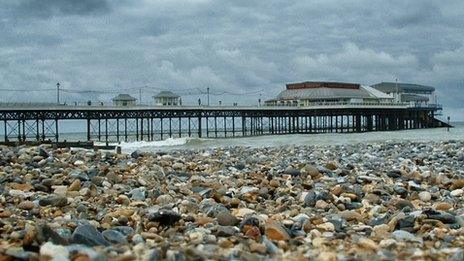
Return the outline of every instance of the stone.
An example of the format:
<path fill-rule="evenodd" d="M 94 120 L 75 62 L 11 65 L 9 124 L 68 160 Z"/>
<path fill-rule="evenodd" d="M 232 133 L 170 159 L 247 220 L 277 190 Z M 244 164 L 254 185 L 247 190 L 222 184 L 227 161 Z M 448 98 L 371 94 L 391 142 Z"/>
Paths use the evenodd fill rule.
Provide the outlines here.
<path fill-rule="evenodd" d="M 165 226 L 171 226 L 173 225 L 181 219 L 181 215 L 174 211 L 170 210 L 161 210 L 156 212 L 148 214 L 148 220 L 151 221 L 158 222 L 160 225 Z"/>
<path fill-rule="evenodd" d="M 427 216 L 427 218 L 432 219 L 438 220 L 446 224 L 453 224 L 458 222 L 457 217 L 449 213 L 445 212 L 437 211 L 431 210 L 433 209 L 429 209 L 424 211 L 421 213 Z"/>
<path fill-rule="evenodd" d="M 215 234 L 219 237 L 228 237 L 233 236 L 236 232 L 235 228 L 231 226 L 218 226 Z"/>
<path fill-rule="evenodd" d="M 326 162 L 325 168 L 326 168 L 333 171 L 337 169 L 338 169 L 338 165 L 334 162 L 328 162 L 327 164 Z"/>
<path fill-rule="evenodd" d="M 390 234 L 390 227 L 386 224 L 383 224 L 375 226 L 372 229 L 375 236 L 379 238 L 385 238 L 389 236 Z"/>
<path fill-rule="evenodd" d="M 174 200 L 172 196 L 165 194 L 167 195 L 161 195 L 157 197 L 156 202 L 157 204 L 162 205 L 166 205 L 174 202 Z"/>
<path fill-rule="evenodd" d="M 238 218 L 242 218 L 246 216 L 254 214 L 255 212 L 254 210 L 246 208 L 239 208 L 237 209 L 233 209 L 232 214 L 234 216 Z"/>
<path fill-rule="evenodd" d="M 313 207 L 315 206 L 317 201 L 320 200 L 326 201 L 327 202 L 331 200 L 331 196 L 329 193 L 325 192 L 321 192 L 309 191 L 304 198 L 304 207 Z"/>
<path fill-rule="evenodd" d="M 362 215 L 355 211 L 346 210 L 339 213 L 341 217 L 348 221 L 352 221 L 363 222 L 363 218 Z"/>
<path fill-rule="evenodd" d="M 340 196 L 341 193 L 343 193 L 343 188 L 339 185 L 337 185 L 331 189 L 331 193 L 336 196 Z"/>
<path fill-rule="evenodd" d="M 411 215 L 409 215 L 405 217 L 397 220 L 397 226 L 399 229 L 408 230 L 412 230 L 413 226 L 414 228 L 415 221 L 415 217 Z"/>
<path fill-rule="evenodd" d="M 68 189 L 68 187 L 66 186 L 56 186 L 52 187 L 54 188 L 54 193 L 60 196 L 61 196 L 65 197 L 67 193 Z"/>
<path fill-rule="evenodd" d="M 259 188 L 250 186 L 244 186 L 240 189 L 240 193 L 241 195 L 245 194 L 250 193 L 252 194 L 257 193 L 259 192 Z"/>
<path fill-rule="evenodd" d="M 450 261 L 460 261 L 464 260 L 464 251 L 461 247 L 461 249 L 459 249 L 447 260 Z"/>
<path fill-rule="evenodd" d="M 30 210 L 36 207 L 34 203 L 31 201 L 23 201 L 19 203 L 18 208 L 25 210 Z"/>
<path fill-rule="evenodd" d="M 307 165 L 303 168 L 303 172 L 307 174 L 313 178 L 315 178 L 319 176 L 320 174 L 319 169 L 312 165 Z"/>
<path fill-rule="evenodd" d="M 272 220 L 268 220 L 268 221 L 265 226 L 264 231 L 265 229 L 265 234 L 269 240 L 289 240 L 290 236 L 286 229 L 284 228 L 280 222 Z"/>
<path fill-rule="evenodd" d="M 214 219 L 210 217 L 200 216 L 202 217 L 197 217 L 196 222 L 199 224 L 197 225 L 204 226 L 208 224 L 211 224 L 212 223 Z"/>
<path fill-rule="evenodd" d="M 451 190 L 461 189 L 464 188 L 464 179 L 456 179 L 458 180 L 454 180 L 450 187 Z"/>
<path fill-rule="evenodd" d="M 426 191 L 423 191 L 418 194 L 418 195 L 421 201 L 422 200 L 424 202 L 429 202 L 431 199 L 431 195 L 430 193 Z"/>
<path fill-rule="evenodd" d="M 40 249 L 40 254 L 43 258 L 45 260 L 60 260 L 58 261 L 65 260 L 69 260 L 69 252 L 67 248 L 63 246 L 58 245 L 54 245 L 54 244 L 50 242 L 47 242 L 41 246 Z"/>
<path fill-rule="evenodd" d="M 402 175 L 400 170 L 391 170 L 387 172 L 387 176 L 394 179 L 400 178 L 401 176 Z"/>
<path fill-rule="evenodd" d="M 289 167 L 286 170 L 285 168 L 284 174 L 287 174 L 291 176 L 296 177 L 300 175 L 301 174 L 300 170 L 295 168 Z"/>
<path fill-rule="evenodd" d="M 456 189 L 450 192 L 451 197 L 452 196 L 455 197 L 459 197 L 463 195 L 464 194 L 464 190 L 462 189 Z"/>
<path fill-rule="evenodd" d="M 42 206 L 46 206 L 63 207 L 67 205 L 68 203 L 68 199 L 65 197 L 63 196 L 54 195 L 43 198 L 42 197 L 39 201 L 39 205 Z"/>
<path fill-rule="evenodd" d="M 81 181 L 79 179 L 75 179 L 69 186 L 68 191 L 79 191 L 81 188 Z"/>
<path fill-rule="evenodd" d="M 436 202 L 435 208 L 436 210 L 441 211 L 447 211 L 453 208 L 453 205 L 449 203 L 445 202 L 438 202 L 437 204 Z"/>
<path fill-rule="evenodd" d="M 72 235 L 71 240 L 72 242 L 77 244 L 81 244 L 92 247 L 95 246 L 106 246 L 111 245 L 96 228 L 91 225 L 87 224 L 86 225 L 82 225 L 77 227 L 74 231 Z"/>
<path fill-rule="evenodd" d="M 329 204 L 322 200 L 317 200 L 319 201 L 316 201 L 315 207 L 321 209 L 326 209 L 329 205 Z"/>
<path fill-rule="evenodd" d="M 363 248 L 366 249 L 373 251 L 377 251 L 379 248 L 378 244 L 376 243 L 372 240 L 368 238 L 362 238 L 358 240 L 358 245 Z"/>
<path fill-rule="evenodd" d="M 413 204 L 409 201 L 404 199 L 398 199 L 398 200 L 395 205 L 398 210 L 401 210 L 407 207 L 411 208 L 409 209 L 414 209 L 414 208 Z"/>
<path fill-rule="evenodd" d="M 246 234 L 247 230 L 251 228 L 252 227 L 259 227 L 260 225 L 260 223 L 258 219 L 254 216 L 247 216 L 247 217 L 243 219 L 240 223 L 239 227 L 241 232 L 245 234 Z"/>
<path fill-rule="evenodd" d="M 393 237 L 397 240 L 404 241 L 408 241 L 422 243 L 422 239 L 421 239 L 406 231 L 402 230 L 397 230 L 392 233 Z"/>
<path fill-rule="evenodd" d="M 336 253 L 335 252 L 323 251 L 318 255 L 317 260 L 324 261 L 335 261 L 339 260 Z"/>
<path fill-rule="evenodd" d="M 137 188 L 130 191 L 131 198 L 132 200 L 141 201 L 145 200 L 146 196 L 146 189 L 143 187 L 139 187 L 141 188 Z"/>
<path fill-rule="evenodd" d="M 335 231 L 335 227 L 333 223 L 329 222 L 325 222 L 325 223 L 320 224 L 316 226 L 316 227 L 325 231 L 327 231 L 331 232 Z"/>
<path fill-rule="evenodd" d="M 238 224 L 239 222 L 239 220 L 234 216 L 227 211 L 224 211 L 217 214 L 216 217 L 218 224 L 222 226 L 234 226 Z"/>
<path fill-rule="evenodd" d="M 262 254 L 266 254 L 267 250 L 266 246 L 262 244 L 254 242 L 250 244 L 250 251 L 253 252 L 259 253 Z"/>
<path fill-rule="evenodd" d="M 173 164 L 172 167 L 174 170 L 182 170 L 184 168 L 184 164 L 179 162 L 177 162 Z"/>
<path fill-rule="evenodd" d="M 46 224 L 42 224 L 44 225 L 37 225 L 36 228 L 36 232 L 37 232 L 36 236 L 36 240 L 39 242 L 44 242 L 49 241 L 57 245 L 66 245 L 69 243 L 70 235 L 68 235 L 65 237 L 61 235 Z"/>
<path fill-rule="evenodd" d="M 127 239 L 125 235 L 119 231 L 110 229 L 111 230 L 106 230 L 102 232 L 103 237 L 108 241 L 111 243 L 116 244 L 127 244 Z"/>
<path fill-rule="evenodd" d="M 49 156 L 49 152 L 48 154 L 47 150 L 42 147 L 39 147 L 38 150 L 38 155 L 44 158 L 48 158 Z"/>

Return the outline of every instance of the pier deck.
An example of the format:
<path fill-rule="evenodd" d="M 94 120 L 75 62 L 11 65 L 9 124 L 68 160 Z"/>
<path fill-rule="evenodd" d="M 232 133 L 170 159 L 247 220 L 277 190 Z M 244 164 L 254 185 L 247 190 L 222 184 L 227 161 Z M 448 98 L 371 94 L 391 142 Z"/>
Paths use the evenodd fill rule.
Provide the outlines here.
<path fill-rule="evenodd" d="M 440 107 L 412 107 L 405 104 L 369 104 L 365 103 L 355 104 L 351 103 L 343 104 L 330 104 L 316 105 L 309 107 L 228 107 L 224 106 L 212 107 L 187 106 L 173 107 L 140 106 L 128 107 L 98 106 L 73 106 L 42 104 L 0 104 L 0 122 L 3 122 L 3 133 L 5 142 L 18 141 L 22 142 L 31 141 L 60 141 L 61 132 L 59 127 L 61 122 L 72 120 L 83 120 L 86 127 L 86 141 L 99 141 L 114 142 L 147 140 L 145 141 L 161 140 L 171 137 L 199 137 L 212 138 L 288 134 L 294 133 L 357 132 L 412 129 L 438 127 L 444 127 L 446 124 L 434 118 Z"/>

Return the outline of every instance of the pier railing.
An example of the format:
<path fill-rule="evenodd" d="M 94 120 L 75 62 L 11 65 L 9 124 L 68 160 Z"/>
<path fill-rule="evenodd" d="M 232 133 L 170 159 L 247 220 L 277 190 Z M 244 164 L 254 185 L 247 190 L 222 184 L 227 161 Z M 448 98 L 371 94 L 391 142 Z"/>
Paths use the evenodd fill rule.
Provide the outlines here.
<path fill-rule="evenodd" d="M 442 126 L 434 118 L 437 108 L 423 107 L 417 108 L 405 103 L 375 103 L 336 102 L 314 104 L 305 107 L 271 106 L 153 106 L 78 106 L 47 103 L 12 103 L 0 104 L 0 133 L 3 129 L 4 141 L 44 141 L 50 139 L 57 141 L 63 140 L 61 122 L 74 120 L 86 129 L 85 141 L 95 141 L 116 142 L 134 140 L 161 140 L 171 137 L 197 137 L 204 138 L 238 137 L 264 135 L 272 135 L 294 133 L 353 132 L 411 129 Z"/>

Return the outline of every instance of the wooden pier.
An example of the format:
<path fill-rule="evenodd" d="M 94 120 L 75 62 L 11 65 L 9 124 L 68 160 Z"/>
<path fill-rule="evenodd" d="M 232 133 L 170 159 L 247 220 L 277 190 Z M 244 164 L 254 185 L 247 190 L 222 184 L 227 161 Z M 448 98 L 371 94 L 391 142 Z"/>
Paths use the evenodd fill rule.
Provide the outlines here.
<path fill-rule="evenodd" d="M 46 107 L 40 106 L 20 107 L 0 106 L 0 123 L 3 123 L 4 142 L 53 141 L 64 141 L 59 127 L 62 122 L 72 120 L 81 120 L 82 124 L 86 124 L 86 137 L 84 141 L 119 142 L 126 141 L 151 141 L 182 137 L 221 138 L 269 135 L 323 133 L 345 133 L 375 131 L 388 131 L 440 127 L 447 127 L 447 124 L 435 119 L 435 114 L 441 108 L 433 107 L 410 107 L 401 104 L 379 105 L 353 104 L 337 104 L 328 106 L 296 107 L 150 107 L 139 106 L 135 107 L 50 106 Z"/>

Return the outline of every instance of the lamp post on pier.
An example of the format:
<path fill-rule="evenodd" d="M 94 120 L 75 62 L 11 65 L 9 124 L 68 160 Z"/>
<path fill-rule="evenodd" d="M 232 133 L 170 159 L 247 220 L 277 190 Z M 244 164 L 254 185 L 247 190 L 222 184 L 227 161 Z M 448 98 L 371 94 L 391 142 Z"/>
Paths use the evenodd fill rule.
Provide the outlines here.
<path fill-rule="evenodd" d="M 57 88 L 57 104 L 60 105 L 60 83 L 59 82 L 56 84 Z"/>

